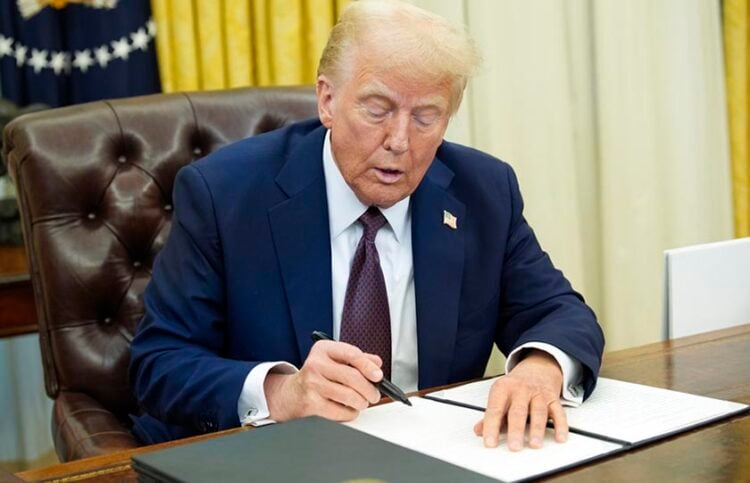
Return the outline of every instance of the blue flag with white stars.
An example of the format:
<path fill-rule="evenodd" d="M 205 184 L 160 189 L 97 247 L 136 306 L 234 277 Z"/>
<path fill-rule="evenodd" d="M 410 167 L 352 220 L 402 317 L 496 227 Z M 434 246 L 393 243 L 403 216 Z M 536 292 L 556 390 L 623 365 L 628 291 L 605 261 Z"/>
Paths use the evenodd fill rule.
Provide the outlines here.
<path fill-rule="evenodd" d="M 0 89 L 2 96 L 21 106 L 37 103 L 60 106 L 102 99 L 122 97 L 159 92 L 160 88 L 155 50 L 155 26 L 151 18 L 149 0 L 0 0 Z"/>

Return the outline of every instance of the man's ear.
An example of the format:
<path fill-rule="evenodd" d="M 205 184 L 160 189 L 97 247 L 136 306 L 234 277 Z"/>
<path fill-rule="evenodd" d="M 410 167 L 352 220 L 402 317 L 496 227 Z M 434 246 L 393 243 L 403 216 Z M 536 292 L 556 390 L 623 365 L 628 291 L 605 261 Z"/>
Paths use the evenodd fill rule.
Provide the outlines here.
<path fill-rule="evenodd" d="M 333 118 L 332 108 L 333 106 L 333 86 L 329 78 L 324 75 L 320 75 L 317 80 L 316 87 L 316 91 L 319 117 L 321 122 L 326 128 L 330 129 L 332 124 Z"/>

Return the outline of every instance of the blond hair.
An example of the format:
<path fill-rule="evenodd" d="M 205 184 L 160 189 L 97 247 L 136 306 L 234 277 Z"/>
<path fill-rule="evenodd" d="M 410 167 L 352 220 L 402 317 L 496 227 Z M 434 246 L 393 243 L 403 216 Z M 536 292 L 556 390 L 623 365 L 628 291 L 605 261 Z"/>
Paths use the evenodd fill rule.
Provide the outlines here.
<path fill-rule="evenodd" d="M 479 53 L 473 41 L 465 29 L 455 26 L 442 17 L 407 3 L 395 0 L 359 0 L 351 3 L 344 11 L 332 30 L 318 66 L 318 75 L 324 75 L 336 82 L 342 82 L 351 75 L 358 53 L 370 47 L 366 52 L 377 52 L 376 59 L 359 59 L 368 63 L 369 70 L 394 71 L 407 78 L 439 84 L 450 82 L 452 86 L 451 113 L 455 113 L 459 107 L 466 84 L 476 71 L 481 61 Z"/>

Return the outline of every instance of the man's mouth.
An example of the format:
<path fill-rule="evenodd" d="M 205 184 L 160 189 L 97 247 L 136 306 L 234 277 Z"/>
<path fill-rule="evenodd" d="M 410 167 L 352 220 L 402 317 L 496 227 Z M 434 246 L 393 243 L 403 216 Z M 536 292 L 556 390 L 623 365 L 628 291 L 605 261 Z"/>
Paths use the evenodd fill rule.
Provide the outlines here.
<path fill-rule="evenodd" d="M 399 181 L 404 175 L 403 171 L 398 170 L 394 169 L 387 169 L 375 168 L 375 171 L 380 182 L 387 184 L 393 184 Z"/>

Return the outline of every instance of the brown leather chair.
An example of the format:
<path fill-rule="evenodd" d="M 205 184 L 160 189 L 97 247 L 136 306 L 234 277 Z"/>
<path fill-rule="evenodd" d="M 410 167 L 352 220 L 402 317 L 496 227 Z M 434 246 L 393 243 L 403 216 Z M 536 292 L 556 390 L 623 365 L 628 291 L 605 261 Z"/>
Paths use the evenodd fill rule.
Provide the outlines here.
<path fill-rule="evenodd" d="M 142 293 L 151 276 L 151 267 L 170 230 L 173 179 L 180 168 L 230 142 L 317 115 L 314 91 L 309 87 L 295 88 L 249 88 L 203 93 L 158 95 L 78 105 L 22 116 L 5 128 L 4 155 L 17 188 L 25 243 L 31 267 L 47 393 L 55 400 L 51 426 L 57 452 L 63 462 L 137 446 L 128 429 L 128 414 L 139 412 L 127 379 L 130 341 L 143 314 Z"/>

